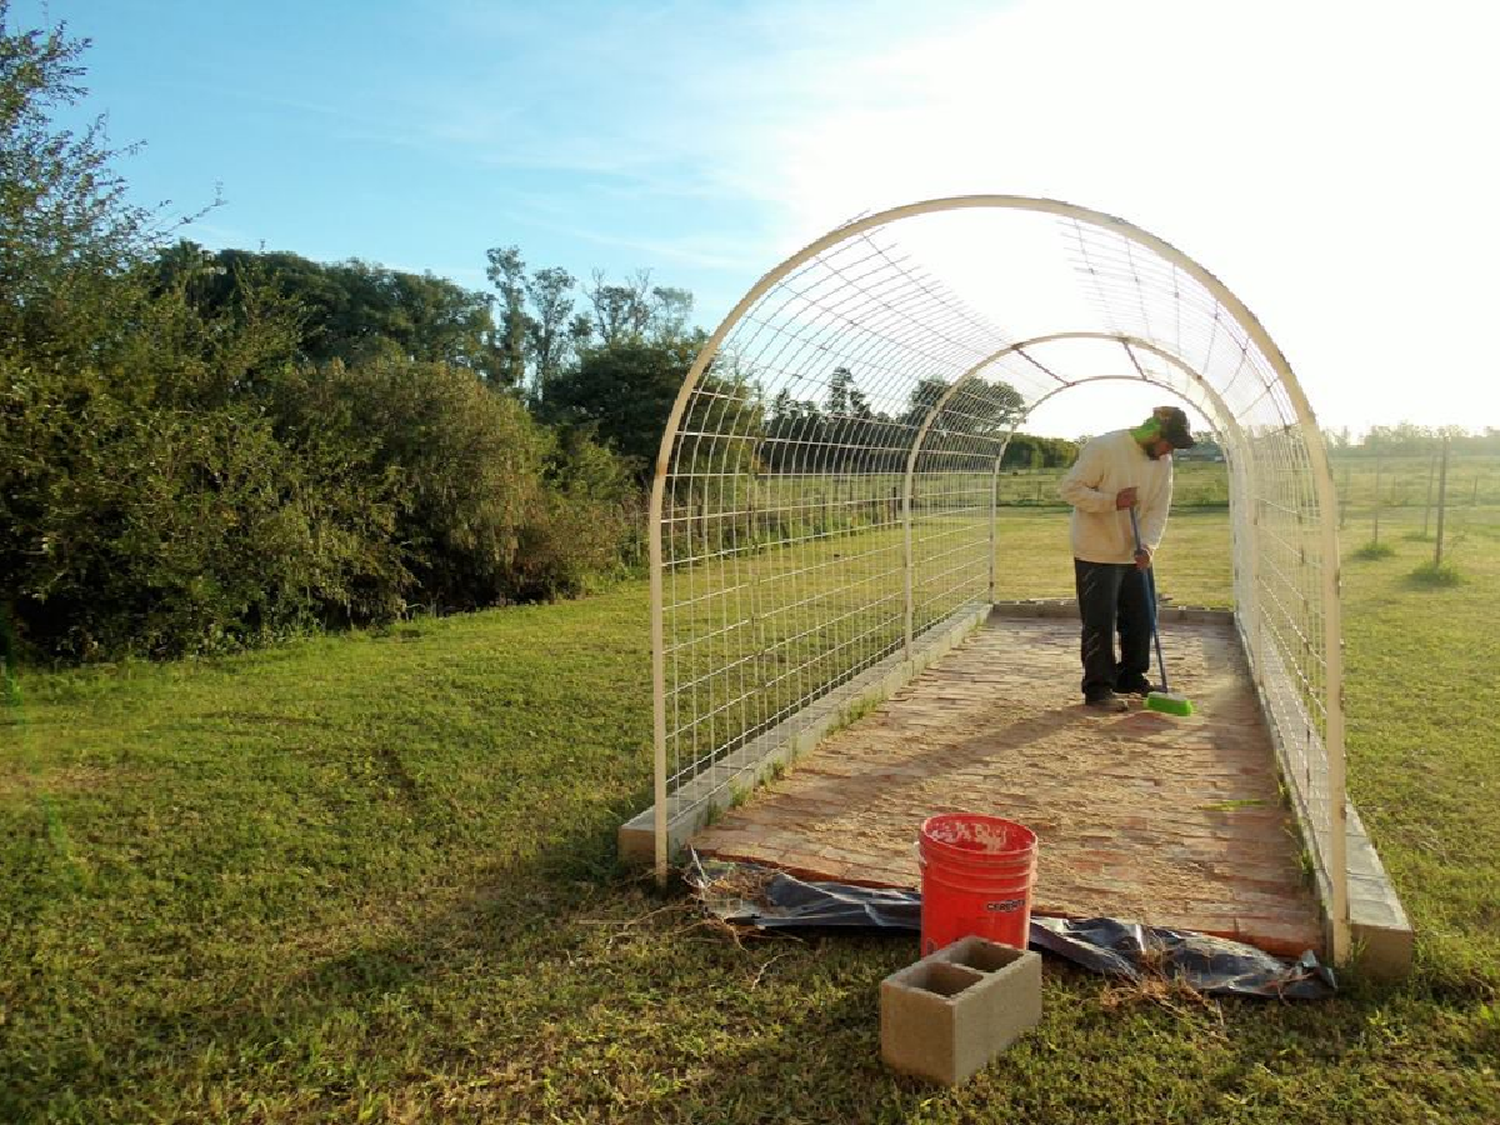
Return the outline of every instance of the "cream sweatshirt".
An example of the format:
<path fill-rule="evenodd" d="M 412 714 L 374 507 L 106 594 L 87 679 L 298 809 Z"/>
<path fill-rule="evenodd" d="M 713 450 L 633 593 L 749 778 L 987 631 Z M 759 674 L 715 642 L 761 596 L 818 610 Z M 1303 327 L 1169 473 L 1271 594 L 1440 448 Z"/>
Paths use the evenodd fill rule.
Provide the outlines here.
<path fill-rule="evenodd" d="M 1164 533 L 1172 497 L 1173 469 L 1171 456 L 1152 461 L 1127 429 L 1103 434 L 1089 441 L 1059 485 L 1060 496 L 1074 508 L 1071 523 L 1072 548 L 1075 558 L 1094 563 L 1133 563 L 1135 550 L 1128 511 L 1115 509 L 1115 494 L 1126 487 L 1137 487 L 1137 513 L 1142 544 L 1154 555 Z"/>

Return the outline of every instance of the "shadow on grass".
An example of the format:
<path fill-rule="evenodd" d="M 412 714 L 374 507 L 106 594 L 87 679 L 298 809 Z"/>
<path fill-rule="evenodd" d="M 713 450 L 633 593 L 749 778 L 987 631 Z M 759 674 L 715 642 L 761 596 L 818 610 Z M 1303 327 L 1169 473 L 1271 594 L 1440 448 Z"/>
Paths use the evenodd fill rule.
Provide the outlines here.
<path fill-rule="evenodd" d="M 1395 549 L 1387 543 L 1369 542 L 1353 552 L 1351 558 L 1366 561 L 1373 561 L 1391 557 L 1396 554 Z"/>
<path fill-rule="evenodd" d="M 1419 566 L 1410 573 L 1403 582 L 1405 586 L 1412 589 L 1435 589 L 1450 588 L 1463 584 L 1466 580 L 1462 572 L 1452 563 L 1439 564 L 1428 562 Z"/>

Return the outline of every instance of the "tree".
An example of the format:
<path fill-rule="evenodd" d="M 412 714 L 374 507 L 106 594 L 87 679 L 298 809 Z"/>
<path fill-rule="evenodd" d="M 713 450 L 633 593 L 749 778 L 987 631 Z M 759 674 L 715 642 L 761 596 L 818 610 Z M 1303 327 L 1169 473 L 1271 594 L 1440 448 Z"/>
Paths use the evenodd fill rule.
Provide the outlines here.
<path fill-rule="evenodd" d="M 764 437 L 759 454 L 762 467 L 772 473 L 787 473 L 804 471 L 816 464 L 824 439 L 831 423 L 815 401 L 795 399 L 784 386 L 773 398 L 763 424 Z"/>
<path fill-rule="evenodd" d="M 1065 439 L 1015 433 L 1009 441 L 1001 464 L 1003 468 L 1019 468 L 1038 469 L 1070 466 L 1076 459 L 1079 449 L 1077 443 Z"/>
<path fill-rule="evenodd" d="M 526 312 L 525 267 L 518 248 L 513 246 L 506 248 L 493 248 L 487 251 L 487 278 L 499 290 L 502 300 L 500 319 L 500 380 L 505 386 L 516 388 L 525 386 L 528 319 Z"/>
<path fill-rule="evenodd" d="M 544 417 L 559 423 L 591 426 L 600 438 L 628 459 L 642 476 L 654 464 L 666 421 L 698 348 L 693 340 L 656 345 L 642 341 L 621 341 L 588 350 L 574 367 L 559 375 L 549 390 Z"/>
<path fill-rule="evenodd" d="M 372 270 L 390 311 L 387 332 L 409 359 L 420 362 L 440 362 L 475 373 L 487 381 L 497 381 L 500 374 L 499 355 L 490 297 L 467 289 L 429 272 L 419 274 L 375 268 L 353 261 L 344 266 L 330 267 L 336 276 L 351 270 Z"/>
<path fill-rule="evenodd" d="M 607 348 L 616 344 L 637 341 L 644 337 L 651 318 L 651 306 L 649 298 L 650 282 L 650 271 L 639 271 L 624 284 L 609 284 L 603 271 L 595 269 L 592 276 L 593 285 L 586 292 L 594 311 L 593 323 L 601 344 Z"/>
<path fill-rule="evenodd" d="M 851 412 L 851 392 L 855 391 L 852 374 L 846 366 L 839 366 L 830 374 L 826 408 L 831 415 L 846 416 Z"/>
<path fill-rule="evenodd" d="M 647 324 L 647 331 L 650 338 L 657 342 L 663 342 L 687 335 L 694 304 L 693 294 L 685 288 L 671 287 L 653 287 Z"/>
<path fill-rule="evenodd" d="M 558 376 L 543 407 L 542 418 L 556 424 L 586 428 L 630 462 L 642 479 L 648 479 L 655 463 L 668 417 L 702 342 L 698 335 L 664 342 L 628 341 L 587 349 L 577 364 Z M 757 392 L 727 364 L 716 364 L 701 376 L 697 388 L 705 393 L 693 396 L 683 421 L 684 428 L 748 435 L 759 431 L 762 412 Z M 719 472 L 748 468 L 753 451 L 749 442 L 706 443 L 702 447 L 715 449 Z"/>
<path fill-rule="evenodd" d="M 79 133 L 54 127 L 51 112 L 78 104 L 86 92 L 79 82 L 85 70 L 77 63 L 89 40 L 69 39 L 65 24 L 48 30 L 12 31 L 7 0 L 0 0 L 0 349 L 19 351 L 68 345 L 106 327 L 110 289 L 103 283 L 128 268 L 151 235 L 151 213 L 124 204 L 125 185 L 111 163 L 125 151 L 109 148 L 102 115 Z"/>
<path fill-rule="evenodd" d="M 622 284 L 609 284 L 602 270 L 594 270 L 591 285 L 585 292 L 594 311 L 593 325 L 602 346 L 642 340 L 662 345 L 690 334 L 689 325 L 694 304 L 693 294 L 685 288 L 651 285 L 650 270 L 639 270 Z"/>
<path fill-rule="evenodd" d="M 501 333 L 507 374 L 515 377 L 511 385 L 526 385 L 535 404 L 546 398 L 550 384 L 591 342 L 595 324 L 586 314 L 576 313 L 573 293 L 577 279 L 558 266 L 528 272 L 518 247 L 487 250 L 489 279 L 500 291 L 502 300 Z"/>
<path fill-rule="evenodd" d="M 207 251 L 186 240 L 158 253 L 155 272 L 161 290 L 181 283 L 189 300 L 206 315 L 242 308 L 255 292 L 276 294 L 298 322 L 297 357 L 316 363 L 338 360 L 354 365 L 389 352 L 417 362 L 443 362 L 472 372 L 487 382 L 506 385 L 489 297 L 433 275 L 398 272 L 357 260 L 334 264 L 317 263 L 288 252 L 259 253 L 242 250 Z"/>
<path fill-rule="evenodd" d="M 576 280 L 562 268 L 553 267 L 536 271 L 526 280 L 525 288 L 535 314 L 528 318 L 527 337 L 533 376 L 533 393 L 538 398 L 545 398 L 548 387 L 563 367 L 576 343 L 582 327 L 573 316 L 573 301 L 570 295 Z"/>
<path fill-rule="evenodd" d="M 1011 385 L 1002 381 L 990 382 L 979 379 L 971 379 L 948 400 L 940 414 L 932 419 L 933 428 L 953 435 L 1003 437 L 1024 413 L 1025 403 L 1021 394 Z M 942 378 L 925 377 L 910 391 L 907 409 L 901 420 L 908 426 L 920 426 L 948 391 L 951 384 Z"/>

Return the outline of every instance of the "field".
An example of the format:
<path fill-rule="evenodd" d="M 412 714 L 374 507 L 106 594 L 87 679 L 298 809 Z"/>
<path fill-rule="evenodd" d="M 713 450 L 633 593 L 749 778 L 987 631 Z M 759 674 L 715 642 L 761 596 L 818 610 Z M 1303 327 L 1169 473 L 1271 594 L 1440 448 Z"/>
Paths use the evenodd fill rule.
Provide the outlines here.
<path fill-rule="evenodd" d="M 1393 556 L 1359 560 L 1370 511 L 1354 505 L 1345 530 L 1350 788 L 1419 932 L 1418 965 L 1410 980 L 1391 988 L 1350 977 L 1338 999 L 1314 1007 L 1143 993 L 1049 962 L 1043 1025 L 967 1086 L 944 1092 L 891 1076 L 878 1061 L 877 982 L 915 956 L 914 937 L 735 941 L 702 921 L 678 889 L 666 895 L 614 863 L 615 826 L 650 802 L 649 661 L 645 583 L 583 601 L 432 620 L 213 661 L 21 675 L 20 702 L 0 714 L 0 1122 L 598 1121 L 765 1122 L 1490 1122 L 1500 1120 L 1500 646 L 1500 508 L 1469 505 L 1450 553 L 1459 582 L 1435 585 L 1412 574 L 1430 555 L 1419 504 L 1386 510 L 1381 533 Z M 1164 590 L 1181 602 L 1224 603 L 1228 597 L 1227 515 L 1208 507 L 1175 516 L 1160 562 Z M 1000 536 L 1011 597 L 1068 593 L 1063 512 L 1035 506 L 1008 510 Z"/>

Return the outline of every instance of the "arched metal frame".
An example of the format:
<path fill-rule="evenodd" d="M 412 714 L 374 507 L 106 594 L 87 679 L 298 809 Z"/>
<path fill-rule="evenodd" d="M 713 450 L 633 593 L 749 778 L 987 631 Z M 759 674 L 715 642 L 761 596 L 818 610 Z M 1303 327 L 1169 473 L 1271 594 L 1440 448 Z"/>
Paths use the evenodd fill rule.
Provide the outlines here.
<path fill-rule="evenodd" d="M 1036 407 L 1066 389 L 1108 379 L 1142 380 L 1193 404 L 1220 433 L 1229 463 L 1237 622 L 1318 875 L 1336 960 L 1348 952 L 1337 505 L 1322 436 L 1288 362 L 1256 318 L 1222 282 L 1170 244 L 1118 218 L 1054 200 L 988 194 L 925 201 L 860 218 L 820 238 L 767 273 L 731 311 L 700 351 L 675 402 L 659 453 L 649 506 L 655 762 L 655 858 L 662 876 L 668 867 L 669 819 L 739 798 L 723 791 L 744 774 L 724 766 L 756 738 L 791 727 L 854 677 L 913 659 L 954 620 L 996 599 L 995 495 L 1000 462 L 1011 437 Z M 1013 342 L 887 241 L 890 228 L 906 221 L 969 212 L 1056 223 L 1082 292 L 1098 310 Z M 1082 348 L 1089 363 L 1127 366 L 1135 375 L 1077 369 Z"/>

